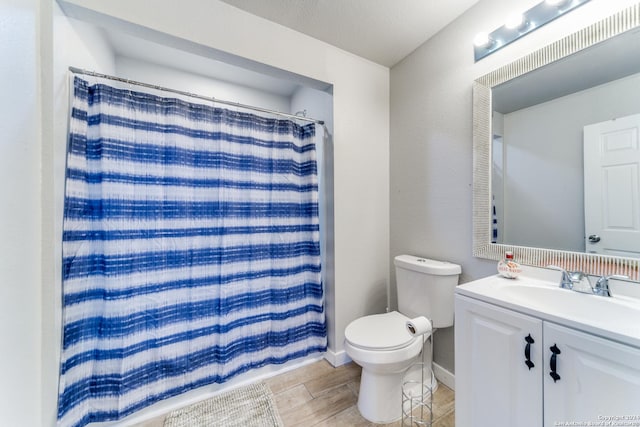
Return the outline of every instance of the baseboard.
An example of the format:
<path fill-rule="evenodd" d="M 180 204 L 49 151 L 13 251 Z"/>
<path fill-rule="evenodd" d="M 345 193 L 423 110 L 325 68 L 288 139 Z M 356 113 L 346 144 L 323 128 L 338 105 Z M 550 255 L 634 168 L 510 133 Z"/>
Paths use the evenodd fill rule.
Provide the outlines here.
<path fill-rule="evenodd" d="M 328 349 L 325 353 L 324 357 L 332 366 L 337 367 L 345 364 L 350 362 L 351 360 L 344 350 L 337 352 L 331 351 L 333 350 Z"/>
<path fill-rule="evenodd" d="M 449 388 L 453 390 L 455 389 L 455 375 L 450 372 L 441 366 L 433 362 L 433 371 L 438 381 L 439 381 Z"/>

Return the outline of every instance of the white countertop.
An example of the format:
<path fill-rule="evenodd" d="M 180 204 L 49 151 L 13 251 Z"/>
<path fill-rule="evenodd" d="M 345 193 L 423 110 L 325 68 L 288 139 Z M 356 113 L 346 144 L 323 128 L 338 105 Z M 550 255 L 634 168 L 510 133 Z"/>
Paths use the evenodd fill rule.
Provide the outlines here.
<path fill-rule="evenodd" d="M 640 299 L 637 294 L 640 283 L 618 283 L 611 280 L 612 297 L 605 297 L 559 288 L 560 272 L 541 269 L 525 269 L 526 274 L 514 279 L 508 279 L 495 275 L 461 285 L 456 288 L 456 294 L 476 299 L 561 325 L 599 336 L 625 344 L 640 348 Z"/>

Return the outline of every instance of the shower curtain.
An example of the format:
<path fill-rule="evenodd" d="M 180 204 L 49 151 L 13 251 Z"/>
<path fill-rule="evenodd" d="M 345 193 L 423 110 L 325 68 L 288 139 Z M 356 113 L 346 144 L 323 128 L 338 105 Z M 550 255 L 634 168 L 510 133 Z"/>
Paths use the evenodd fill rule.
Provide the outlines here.
<path fill-rule="evenodd" d="M 247 370 L 327 350 L 320 259 L 317 171 L 313 124 L 302 126 L 291 121 L 269 118 L 89 82 L 74 78 L 67 161 L 63 233 L 63 339 L 59 385 L 58 426 L 83 426 L 90 422 L 117 420 L 156 401 L 211 383 L 220 383 Z"/>

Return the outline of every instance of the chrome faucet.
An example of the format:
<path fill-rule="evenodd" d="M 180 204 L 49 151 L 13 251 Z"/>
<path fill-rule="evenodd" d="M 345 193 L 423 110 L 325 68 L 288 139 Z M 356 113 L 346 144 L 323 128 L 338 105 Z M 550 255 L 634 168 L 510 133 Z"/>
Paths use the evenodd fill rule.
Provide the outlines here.
<path fill-rule="evenodd" d="M 591 282 L 588 276 L 582 272 L 578 271 L 568 271 L 561 267 L 553 265 L 548 265 L 547 268 L 558 270 L 562 273 L 559 287 L 565 289 L 574 290 L 574 285 L 581 282 L 586 278 L 587 283 L 592 294 L 600 296 L 608 297 L 612 296 L 609 286 L 608 280 L 612 278 L 615 279 L 628 279 L 628 276 L 620 275 L 604 275 L 599 278 L 594 286 L 591 285 Z M 584 291 L 576 288 L 575 291 L 584 293 Z"/>
<path fill-rule="evenodd" d="M 608 281 L 612 278 L 617 279 L 629 279 L 629 277 L 624 275 L 603 275 L 597 280 L 596 285 L 592 288 L 593 294 L 601 296 L 610 297 L 612 296 L 610 290 Z"/>
<path fill-rule="evenodd" d="M 572 290 L 575 283 L 581 282 L 586 276 L 585 274 L 579 271 L 568 271 L 561 267 L 553 265 L 548 265 L 547 268 L 549 268 L 561 271 L 561 280 L 559 284 L 560 288 Z"/>

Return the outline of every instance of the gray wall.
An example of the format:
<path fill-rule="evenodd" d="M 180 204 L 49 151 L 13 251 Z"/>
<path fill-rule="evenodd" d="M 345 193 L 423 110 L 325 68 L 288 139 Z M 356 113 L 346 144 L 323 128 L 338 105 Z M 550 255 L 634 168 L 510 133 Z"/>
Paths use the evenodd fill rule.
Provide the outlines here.
<path fill-rule="evenodd" d="M 458 263 L 462 266 L 461 284 L 495 273 L 496 262 L 473 258 L 472 251 L 472 85 L 473 80 L 532 51 L 605 17 L 633 3 L 629 1 L 594 0 L 481 61 L 474 63 L 472 41 L 475 34 L 481 31 L 491 32 L 503 24 L 504 17 L 511 13 L 528 9 L 538 2 L 529 0 L 481 0 L 475 6 L 391 69 L 390 188 L 390 254 L 392 258 L 402 252 Z M 453 328 L 439 330 L 435 335 L 434 361 L 449 371 L 454 372 Z M 393 297 L 391 307 L 395 309 L 395 277 L 392 272 L 391 285 Z"/>

